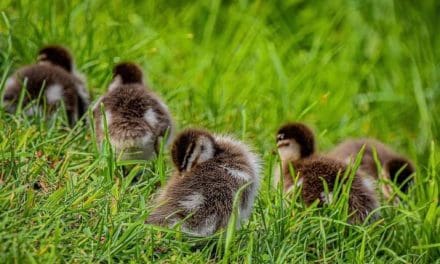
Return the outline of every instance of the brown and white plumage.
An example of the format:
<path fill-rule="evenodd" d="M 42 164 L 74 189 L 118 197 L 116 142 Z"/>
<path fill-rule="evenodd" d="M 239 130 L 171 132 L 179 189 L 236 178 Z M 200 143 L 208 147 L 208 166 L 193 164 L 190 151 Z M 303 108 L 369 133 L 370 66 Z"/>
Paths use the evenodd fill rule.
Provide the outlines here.
<path fill-rule="evenodd" d="M 308 206 L 318 199 L 320 204 L 329 203 L 332 201 L 333 197 L 334 186 L 337 180 L 341 184 L 348 184 L 350 169 L 344 163 L 322 156 L 317 156 L 295 162 L 293 166 L 298 174 L 303 177 L 302 186 L 302 197 Z M 353 222 L 363 222 L 371 212 L 379 206 L 376 194 L 374 180 L 361 172 L 357 170 L 352 181 L 348 199 L 348 210 L 352 215 L 350 219 Z M 325 193 L 325 188 L 322 180 L 325 181 L 329 192 Z"/>
<path fill-rule="evenodd" d="M 294 178 L 290 176 L 291 164 L 292 162 L 305 159 L 315 155 L 315 144 L 314 135 L 311 129 L 302 123 L 290 123 L 283 126 L 278 130 L 276 140 L 278 152 L 281 159 L 281 169 L 276 165 L 274 172 L 275 177 L 274 182 L 276 187 L 283 177 L 283 189 L 287 191 L 294 187 Z M 302 178 L 299 178 L 297 183 L 298 185 L 302 183 Z"/>
<path fill-rule="evenodd" d="M 46 109 L 51 113 L 58 107 L 60 103 L 64 103 L 70 125 L 74 125 L 76 121 L 84 115 L 87 110 L 89 99 L 89 95 L 85 87 L 85 82 L 74 70 L 74 66 L 72 57 L 69 51 L 63 47 L 54 45 L 44 47 L 39 51 L 38 56 L 37 63 L 19 68 L 6 82 L 3 102 L 5 109 L 13 114 L 16 110 L 22 89 L 25 89 L 24 93 L 23 104 L 24 107 L 35 100 L 40 99 L 33 107 L 27 110 L 27 115 L 33 115 Z"/>
<path fill-rule="evenodd" d="M 198 236 L 208 236 L 220 229 L 226 227 L 232 212 L 234 198 L 240 188 L 247 184 L 242 193 L 239 205 L 239 220 L 243 220 L 249 217 L 259 186 L 259 158 L 244 144 L 232 138 L 223 136 L 214 135 L 202 130 L 190 129 L 181 133 L 173 143 L 172 152 L 173 161 L 176 168 L 168 183 L 161 191 L 159 196 L 155 201 L 156 207 L 147 220 L 147 223 L 171 227 L 178 223 L 182 223 L 182 230 L 187 233 Z"/>
<path fill-rule="evenodd" d="M 337 146 L 327 153 L 327 156 L 340 160 L 348 164 L 353 162 L 364 145 L 365 147 L 360 166 L 361 170 L 377 179 L 380 178 L 384 178 L 393 181 L 400 186 L 401 190 L 406 192 L 408 190 L 410 183 L 409 178 L 415 171 L 414 165 L 410 160 L 399 154 L 383 143 L 375 139 L 348 139 L 337 145 Z M 378 165 L 375 160 L 375 153 L 377 153 L 377 157 L 379 164 L 382 168 L 380 172 L 378 169 Z M 389 191 L 386 187 L 382 190 L 386 196 L 390 196 Z"/>
<path fill-rule="evenodd" d="M 309 205 L 318 200 L 320 204 L 328 203 L 332 201 L 333 189 L 336 181 L 346 184 L 348 179 L 346 171 L 350 169 L 347 165 L 338 160 L 323 156 L 315 153 L 315 142 L 314 135 L 310 128 L 301 123 L 290 123 L 281 127 L 277 134 L 277 144 L 278 150 L 281 160 L 281 174 L 284 184 L 283 189 L 288 192 L 291 188 L 295 188 L 293 179 L 295 175 L 292 175 L 290 167 L 299 178 L 298 182 L 302 189 L 302 197 L 305 203 Z M 349 210 L 352 215 L 350 220 L 354 222 L 363 222 L 366 218 L 374 209 L 378 207 L 378 201 L 375 189 L 375 184 L 374 179 L 358 170 L 354 175 L 351 185 L 348 203 Z M 328 188 L 329 193 L 325 193 L 324 181 Z"/>
<path fill-rule="evenodd" d="M 101 111 L 100 105 L 103 104 L 110 142 L 122 159 L 140 159 L 147 160 L 153 158 L 157 153 L 161 139 L 168 135 L 168 139 L 173 131 L 173 124 L 171 116 L 167 107 L 160 98 L 144 85 L 142 71 L 136 64 L 130 63 L 121 63 L 116 65 L 113 71 L 113 80 L 109 87 L 109 91 L 98 100 L 93 110 L 96 131 L 98 142 L 101 143 L 105 137 L 104 124 L 104 117 Z"/>

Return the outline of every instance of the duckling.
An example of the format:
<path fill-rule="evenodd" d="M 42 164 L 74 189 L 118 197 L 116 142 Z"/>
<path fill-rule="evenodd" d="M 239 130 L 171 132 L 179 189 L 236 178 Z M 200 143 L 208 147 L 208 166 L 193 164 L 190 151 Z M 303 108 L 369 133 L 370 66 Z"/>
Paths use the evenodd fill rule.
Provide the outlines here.
<path fill-rule="evenodd" d="M 146 223 L 171 227 L 181 222 L 183 232 L 197 236 L 210 236 L 220 229 L 226 227 L 232 213 L 234 197 L 239 189 L 246 185 L 242 191 L 238 206 L 239 210 L 238 224 L 249 217 L 259 186 L 260 159 L 243 143 L 227 136 L 213 135 L 207 131 L 196 129 L 188 129 L 177 136 L 172 147 L 172 159 L 175 167 L 175 171 L 168 183 L 162 190 L 155 202 L 156 207 L 149 217 Z"/>
<path fill-rule="evenodd" d="M 339 179 L 341 184 L 346 184 L 348 180 L 349 170 L 345 164 L 332 159 L 321 156 L 312 159 L 308 159 L 295 163 L 296 172 L 303 176 L 302 191 L 302 197 L 306 205 L 311 205 L 314 201 L 319 200 L 319 204 L 329 203 L 332 202 L 335 182 Z M 352 181 L 348 201 L 348 208 L 350 215 L 350 222 L 355 223 L 360 223 L 364 222 L 368 215 L 379 206 L 378 200 L 375 189 L 375 183 L 371 178 L 357 170 Z M 325 180 L 329 192 L 326 194 L 322 179 Z M 373 215 L 374 220 L 378 215 Z"/>
<path fill-rule="evenodd" d="M 348 180 L 346 176 L 346 171 L 350 169 L 342 162 L 315 153 L 315 141 L 313 131 L 302 123 L 290 123 L 281 127 L 277 134 L 277 144 L 278 150 L 281 160 L 284 183 L 284 190 L 287 191 L 292 188 L 293 182 L 290 168 L 290 165 L 299 177 L 299 181 L 302 187 L 302 198 L 307 206 L 318 200 L 319 204 L 330 203 L 332 199 L 333 190 L 336 180 L 340 179 L 343 184 Z M 354 176 L 351 187 L 348 202 L 349 211 L 352 215 L 349 221 L 356 222 L 363 222 L 370 212 L 379 206 L 375 190 L 375 184 L 372 178 L 364 174 L 360 171 L 357 171 Z M 329 193 L 325 194 L 325 189 L 322 180 L 325 180 Z"/>
<path fill-rule="evenodd" d="M 407 192 L 408 189 L 411 183 L 409 179 L 415 171 L 413 163 L 408 159 L 399 154 L 383 143 L 375 139 L 350 139 L 344 141 L 327 153 L 328 156 L 342 161 L 348 163 L 352 163 L 363 146 L 365 147 L 360 166 L 360 169 L 375 178 L 385 178 L 394 182 L 398 185 L 403 192 Z M 388 186 L 383 186 L 382 190 L 385 196 L 389 198 L 391 190 Z M 374 152 L 376 152 L 378 160 L 383 170 L 380 172 L 375 161 Z"/>
<path fill-rule="evenodd" d="M 116 64 L 113 70 L 113 79 L 106 94 L 99 99 L 94 107 L 93 112 L 95 127 L 98 142 L 100 145 L 105 137 L 104 124 L 104 117 L 99 106 L 103 103 L 108 130 L 109 141 L 115 149 L 116 154 L 123 160 L 135 159 L 146 160 L 154 158 L 159 150 L 160 139 L 167 137 L 167 143 L 173 132 L 173 122 L 168 108 L 159 97 L 146 87 L 143 80 L 143 74 L 141 69 L 138 65 L 128 62 Z"/>
<path fill-rule="evenodd" d="M 42 112 L 46 108 L 49 113 L 53 112 L 59 103 L 63 102 L 65 106 L 69 123 L 72 127 L 85 113 L 89 103 L 89 95 L 85 87 L 85 81 L 74 69 L 73 59 L 70 53 L 66 48 L 56 45 L 44 46 L 38 53 L 37 63 L 19 68 L 6 82 L 3 102 L 6 110 L 11 113 L 15 113 L 23 86 L 25 90 L 23 101 L 23 106 L 27 105 L 32 101 L 41 98 L 43 100 L 27 110 L 26 114 L 31 115 Z M 43 107 L 44 101 L 47 107 Z"/>
<path fill-rule="evenodd" d="M 278 130 L 276 139 L 279 155 L 281 159 L 281 170 L 277 167 L 275 168 L 274 175 L 274 182 L 276 187 L 280 180 L 282 174 L 284 187 L 283 185 L 284 191 L 288 191 L 293 187 L 293 177 L 290 176 L 290 164 L 301 159 L 309 158 L 315 154 L 315 145 L 314 134 L 310 128 L 301 123 L 291 123 L 283 126 Z M 301 185 L 303 179 L 299 177 L 297 184 Z"/>

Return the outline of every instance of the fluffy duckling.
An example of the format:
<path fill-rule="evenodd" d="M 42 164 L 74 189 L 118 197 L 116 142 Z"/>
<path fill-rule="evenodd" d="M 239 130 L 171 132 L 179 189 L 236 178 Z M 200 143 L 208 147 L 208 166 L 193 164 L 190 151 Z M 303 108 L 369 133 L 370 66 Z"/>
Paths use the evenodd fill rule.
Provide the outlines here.
<path fill-rule="evenodd" d="M 283 178 L 284 190 L 288 191 L 293 187 L 293 177 L 290 176 L 290 164 L 293 162 L 311 157 L 315 154 L 315 144 L 314 135 L 310 128 L 301 123 L 293 123 L 285 125 L 278 130 L 276 139 L 279 155 L 281 159 L 281 172 L 277 166 L 275 169 L 275 186 L 277 186 L 282 175 Z M 298 185 L 302 184 L 302 178 L 299 178 L 297 183 Z"/>
<path fill-rule="evenodd" d="M 232 213 L 234 197 L 239 189 L 245 185 L 239 203 L 239 221 L 249 217 L 259 185 L 259 158 L 244 144 L 229 137 L 214 135 L 202 130 L 188 129 L 177 136 L 172 147 L 172 157 L 175 167 L 175 172 L 160 194 L 155 202 L 156 208 L 150 215 L 147 223 L 171 227 L 178 223 L 182 223 L 182 231 L 197 236 L 208 236 L 227 226 L 230 217 Z"/>
<path fill-rule="evenodd" d="M 310 128 L 300 123 L 289 123 L 280 128 L 277 134 L 277 145 L 279 154 L 281 158 L 282 170 L 282 176 L 284 180 L 284 190 L 288 191 L 292 187 L 293 183 L 290 166 L 299 177 L 298 181 L 302 186 L 302 197 L 308 206 L 318 199 L 320 204 L 331 202 L 334 185 L 338 178 L 344 184 L 348 179 L 344 176 L 350 174 L 345 174 L 349 168 L 343 163 L 337 160 L 315 154 L 315 142 L 313 133 Z M 370 212 L 378 207 L 374 181 L 369 177 L 361 172 L 356 172 L 353 179 L 350 191 L 348 204 L 350 213 L 352 213 L 350 220 L 354 222 L 363 222 Z M 329 193 L 325 194 L 325 189 L 322 180 L 326 181 Z"/>
<path fill-rule="evenodd" d="M 338 145 L 327 154 L 330 157 L 349 163 L 353 162 L 357 154 L 361 151 L 361 147 L 365 146 L 364 153 L 362 157 L 360 168 L 363 171 L 377 179 L 382 177 L 395 182 L 400 187 L 402 191 L 407 192 L 411 182 L 408 180 L 415 171 L 413 163 L 408 159 L 397 153 L 389 147 L 377 140 L 373 139 L 350 139 L 344 141 Z M 383 170 L 379 173 L 374 156 L 374 152 L 376 152 L 378 160 Z M 386 186 L 383 187 L 384 196 L 389 197 L 391 190 Z"/>
<path fill-rule="evenodd" d="M 101 144 L 105 137 L 104 128 L 104 117 L 101 111 L 100 105 L 103 104 L 108 128 L 108 133 L 110 142 L 115 149 L 117 155 L 123 160 L 134 159 L 148 160 L 154 157 L 158 151 L 160 140 L 168 135 L 168 140 L 173 131 L 173 124 L 171 116 L 167 107 L 159 97 L 147 88 L 144 84 L 142 71 L 139 66 L 133 63 L 126 62 L 118 64 L 113 68 L 113 80 L 109 87 L 108 92 L 98 100 L 93 110 L 93 112 L 98 143 Z"/>
<path fill-rule="evenodd" d="M 60 101 L 64 103 L 66 110 L 69 123 L 72 127 L 85 113 L 89 103 L 89 95 L 86 89 L 84 80 L 75 72 L 74 67 L 73 59 L 69 51 L 61 46 L 53 45 L 42 48 L 38 54 L 37 63 L 23 67 L 17 70 L 6 82 L 3 102 L 6 110 L 11 113 L 15 113 L 23 86 L 26 90 L 24 91 L 23 106 L 28 105 L 32 100 L 43 99 L 36 106 L 32 107 L 25 112 L 29 115 L 32 115 L 41 112 L 45 109 L 52 113 Z M 45 101 L 47 107 L 42 107 Z"/>

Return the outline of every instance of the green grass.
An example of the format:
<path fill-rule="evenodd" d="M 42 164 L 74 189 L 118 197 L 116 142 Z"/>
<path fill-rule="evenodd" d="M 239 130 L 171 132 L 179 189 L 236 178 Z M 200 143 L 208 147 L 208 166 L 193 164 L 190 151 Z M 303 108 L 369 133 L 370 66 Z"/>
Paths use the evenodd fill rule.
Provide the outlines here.
<path fill-rule="evenodd" d="M 52 123 L 0 112 L 0 262 L 13 263 L 97 262 L 230 263 L 289 263 L 312 262 L 335 263 L 440 263 L 440 211 L 439 200 L 440 178 L 440 28 L 438 22 L 440 6 L 437 0 L 413 1 L 369 0 L 301 1 L 202 1 L 185 3 L 180 1 L 74 1 L 2 0 L 0 4 L 0 92 L 8 75 L 19 66 L 33 62 L 38 48 L 47 43 L 65 44 L 74 52 L 78 69 L 88 76 L 88 86 L 94 100 L 104 92 L 110 80 L 112 65 L 123 60 L 132 60 L 142 65 L 152 89 L 161 95 L 168 104 L 179 127 L 198 126 L 224 133 L 230 133 L 254 146 L 264 159 L 261 189 L 250 220 L 237 232 L 232 229 L 208 239 L 191 238 L 174 231 L 160 229 L 143 224 L 151 208 L 151 197 L 172 169 L 167 150 L 158 161 L 137 165 L 128 177 L 122 178 L 109 150 L 98 154 L 92 130 L 80 127 L 70 130 L 65 128 L 62 114 Z M 288 120 L 299 120 L 309 124 L 316 130 L 320 150 L 325 151 L 344 138 L 368 136 L 378 138 L 411 157 L 417 164 L 415 183 L 408 195 L 401 195 L 402 202 L 399 206 L 383 203 L 381 220 L 371 225 L 348 225 L 344 216 L 344 203 L 336 203 L 324 209 L 305 208 L 298 194 L 288 198 L 272 186 L 272 167 L 277 161 L 274 151 L 274 134 L 279 125 Z M 145 172 L 136 184 L 130 183 L 137 171 Z M 34 190 L 32 186 L 37 180 L 44 184 L 43 190 Z"/>

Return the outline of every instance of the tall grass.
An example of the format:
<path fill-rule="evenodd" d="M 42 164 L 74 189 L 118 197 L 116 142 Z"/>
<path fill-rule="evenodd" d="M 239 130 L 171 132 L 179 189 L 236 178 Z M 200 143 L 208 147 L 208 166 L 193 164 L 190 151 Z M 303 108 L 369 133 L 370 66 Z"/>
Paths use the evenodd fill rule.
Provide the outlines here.
<path fill-rule="evenodd" d="M 29 118 L 23 115 L 9 115 L 0 109 L 0 262 L 144 262 L 189 263 L 223 262 L 238 263 L 296 263 L 300 262 L 349 263 L 379 262 L 406 263 L 438 263 L 440 258 L 440 213 L 439 200 L 440 178 L 440 105 L 439 65 L 440 37 L 438 24 L 439 2 L 434 0 L 414 2 L 384 0 L 352 1 L 346 0 L 324 1 L 203 1 L 193 2 L 171 1 L 55 1 L 5 0 L 0 2 L 0 95 L 8 76 L 19 66 L 33 62 L 38 48 L 47 43 L 65 44 L 73 51 L 78 69 L 87 75 L 89 91 L 95 99 L 106 90 L 114 63 L 124 60 L 133 60 L 144 67 L 151 88 L 162 96 L 169 106 L 179 127 L 199 126 L 223 133 L 231 133 L 251 144 L 264 158 L 261 189 L 250 219 L 240 230 L 229 230 L 206 239 L 188 237 L 175 230 L 169 230 L 143 224 L 151 208 L 151 198 L 172 169 L 166 148 L 158 161 L 136 165 L 128 177 L 122 177 L 108 147 L 99 152 L 91 129 L 79 126 L 71 130 L 65 128 L 62 111 L 53 121 L 44 122 L 44 117 Z M 274 133 L 280 124 L 289 120 L 305 121 L 315 128 L 320 150 L 325 151 L 344 138 L 367 136 L 379 138 L 416 161 L 418 171 L 409 194 L 398 193 L 402 203 L 396 206 L 383 201 L 380 220 L 369 225 L 347 225 L 341 200 L 324 208 L 305 207 L 298 192 L 288 197 L 272 184 L 273 168 L 279 163 L 274 151 Z M 143 172 L 136 183 L 131 182 L 138 172 Z"/>

